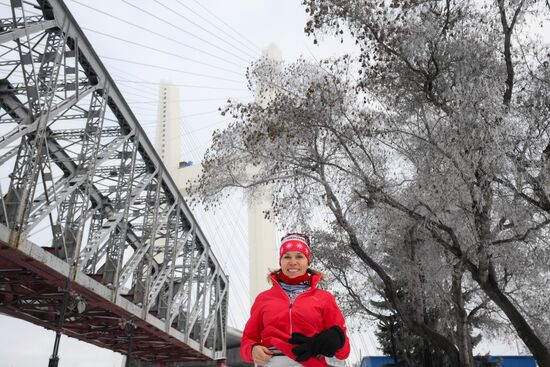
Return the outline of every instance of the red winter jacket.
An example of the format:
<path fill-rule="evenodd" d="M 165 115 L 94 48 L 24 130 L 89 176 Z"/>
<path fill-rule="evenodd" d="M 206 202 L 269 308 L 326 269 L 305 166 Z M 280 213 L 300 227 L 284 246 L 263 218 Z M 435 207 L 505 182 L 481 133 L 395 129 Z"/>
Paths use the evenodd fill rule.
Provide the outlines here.
<path fill-rule="evenodd" d="M 271 275 L 273 286 L 257 296 L 251 310 L 251 315 L 244 329 L 240 349 L 241 358 L 247 362 L 253 362 L 252 349 L 254 345 L 260 344 L 266 347 L 275 347 L 291 359 L 296 360 L 292 350 L 296 345 L 288 343 L 292 332 L 299 332 L 311 337 L 323 330 L 335 325 L 339 326 L 346 333 L 345 320 L 332 294 L 327 291 L 316 288 L 321 275 L 311 275 L 311 288 L 298 295 L 292 304 L 288 296 L 278 283 L 276 275 Z M 327 367 L 324 356 L 320 358 L 313 357 L 304 362 L 299 362 L 306 367 Z M 348 357 L 350 352 L 349 340 L 346 334 L 346 340 L 344 346 L 336 352 L 335 357 L 339 359 L 344 359 Z"/>

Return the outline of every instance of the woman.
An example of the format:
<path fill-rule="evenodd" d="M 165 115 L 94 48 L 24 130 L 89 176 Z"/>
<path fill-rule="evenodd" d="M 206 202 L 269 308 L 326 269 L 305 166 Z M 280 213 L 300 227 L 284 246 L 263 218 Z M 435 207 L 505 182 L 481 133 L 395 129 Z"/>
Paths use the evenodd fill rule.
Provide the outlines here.
<path fill-rule="evenodd" d="M 271 273 L 269 278 L 273 285 L 270 289 L 259 294 L 256 298 L 251 310 L 251 315 L 244 329 L 240 349 L 242 359 L 247 362 L 255 362 L 256 365 L 274 367 L 298 366 L 315 367 L 327 367 L 325 356 L 343 359 L 349 357 L 350 345 L 346 334 L 345 321 L 333 295 L 325 290 L 318 289 L 317 285 L 322 278 L 322 274 L 310 268 L 310 243 L 307 235 L 296 233 L 290 233 L 283 237 L 281 241 L 279 265 L 280 269 Z"/>

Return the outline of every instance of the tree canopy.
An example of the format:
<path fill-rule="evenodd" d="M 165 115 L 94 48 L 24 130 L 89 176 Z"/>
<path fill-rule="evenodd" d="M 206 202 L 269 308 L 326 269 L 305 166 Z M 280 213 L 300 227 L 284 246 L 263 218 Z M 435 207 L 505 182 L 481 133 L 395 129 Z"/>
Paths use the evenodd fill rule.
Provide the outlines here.
<path fill-rule="evenodd" d="M 249 86 L 258 98 L 253 103 L 230 102 L 223 111 L 235 120 L 226 130 L 216 132 L 205 158 L 198 192 L 207 204 L 223 199 L 230 188 L 256 189 L 268 186 L 273 192 L 273 215 L 284 225 L 312 230 L 320 261 L 338 278 L 351 308 L 384 321 L 396 316 L 411 332 L 445 353 L 451 366 L 473 366 L 472 349 L 476 329 L 501 327 L 495 314 L 500 314 L 542 366 L 550 367 L 550 248 L 549 244 L 550 205 L 549 46 L 531 31 L 547 18 L 550 9 L 546 2 L 519 0 L 473 1 L 433 0 L 371 1 L 349 0 L 303 0 L 309 19 L 304 30 L 315 37 L 327 32 L 355 38 L 359 56 L 348 55 L 314 64 L 302 59 L 290 64 L 261 58 L 248 71 Z"/>

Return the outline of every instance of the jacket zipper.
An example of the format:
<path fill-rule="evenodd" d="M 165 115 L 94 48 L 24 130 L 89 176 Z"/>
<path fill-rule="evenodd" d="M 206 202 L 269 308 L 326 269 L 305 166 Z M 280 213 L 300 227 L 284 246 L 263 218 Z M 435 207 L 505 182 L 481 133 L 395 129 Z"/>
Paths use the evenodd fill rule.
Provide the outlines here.
<path fill-rule="evenodd" d="M 289 299 L 289 315 L 290 331 L 290 335 L 292 335 L 292 328 L 293 330 L 292 323 L 292 308 L 293 304 L 297 299 L 297 298 L 306 293 L 312 290 L 312 288 L 310 288 L 305 291 L 297 295 L 294 299 L 294 301 L 291 301 L 290 298 L 287 293 L 283 291 L 285 290 L 282 290 L 287 296 Z"/>
<path fill-rule="evenodd" d="M 293 303 L 291 300 L 289 308 L 290 328 L 290 335 L 292 335 L 292 307 Z"/>
<path fill-rule="evenodd" d="M 296 296 L 296 297 L 293 302 L 286 292 L 277 284 L 279 288 L 280 291 L 285 295 L 286 295 L 289 300 L 289 315 L 290 333 L 291 336 L 292 332 L 292 328 L 293 330 L 292 323 L 292 308 L 293 304 L 299 296 L 310 291 L 314 289 L 314 287 L 311 287 L 302 293 Z M 273 278 L 274 279 L 273 282 L 276 283 L 277 281 Z"/>

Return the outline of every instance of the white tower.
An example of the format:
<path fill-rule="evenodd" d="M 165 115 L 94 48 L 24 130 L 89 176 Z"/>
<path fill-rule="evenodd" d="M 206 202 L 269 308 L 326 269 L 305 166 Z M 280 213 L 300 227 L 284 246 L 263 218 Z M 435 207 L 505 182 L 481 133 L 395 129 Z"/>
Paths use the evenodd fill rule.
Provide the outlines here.
<path fill-rule="evenodd" d="M 156 150 L 171 176 L 177 181 L 179 164 L 181 159 L 181 134 L 180 130 L 181 118 L 181 114 L 179 102 L 179 89 L 176 87 L 164 81 L 160 83 L 159 98 L 159 105 L 157 113 L 157 120 L 155 146 Z"/>
<path fill-rule="evenodd" d="M 165 166 L 182 194 L 186 195 L 184 190 L 186 185 L 189 180 L 194 180 L 200 175 L 201 165 L 194 165 L 190 166 L 182 160 L 181 130 L 182 118 L 179 100 L 179 88 L 165 81 L 162 81 L 159 90 L 159 105 L 157 113 L 157 119 L 155 147 Z"/>
<path fill-rule="evenodd" d="M 248 231 L 249 253 L 250 291 L 250 295 L 251 305 L 258 293 L 270 287 L 266 278 L 268 269 L 276 269 L 278 266 L 278 255 L 277 246 L 278 242 L 276 225 L 273 219 L 266 219 L 264 213 L 266 210 L 272 212 L 272 193 L 271 186 L 267 186 L 255 199 L 249 198 L 248 207 Z M 277 61 L 281 60 L 281 53 L 276 45 L 272 44 L 264 51 L 264 56 Z M 265 104 L 271 96 L 262 96 Z"/>

